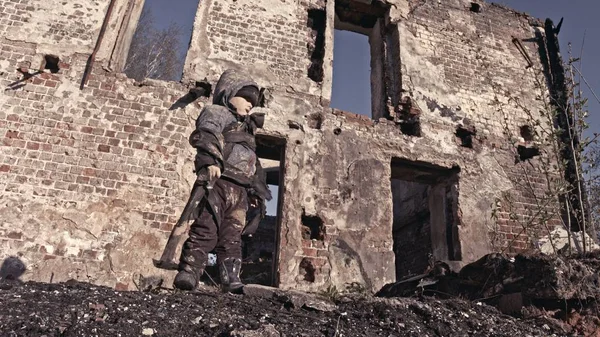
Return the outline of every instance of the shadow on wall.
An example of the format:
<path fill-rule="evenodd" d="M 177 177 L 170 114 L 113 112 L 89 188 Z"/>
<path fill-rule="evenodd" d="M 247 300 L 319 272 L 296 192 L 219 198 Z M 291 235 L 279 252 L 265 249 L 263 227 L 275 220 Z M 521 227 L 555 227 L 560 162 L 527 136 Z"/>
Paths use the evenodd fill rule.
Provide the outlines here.
<path fill-rule="evenodd" d="M 26 270 L 26 267 L 23 261 L 17 257 L 11 256 L 5 259 L 0 267 L 0 280 L 18 280 L 23 275 Z"/>

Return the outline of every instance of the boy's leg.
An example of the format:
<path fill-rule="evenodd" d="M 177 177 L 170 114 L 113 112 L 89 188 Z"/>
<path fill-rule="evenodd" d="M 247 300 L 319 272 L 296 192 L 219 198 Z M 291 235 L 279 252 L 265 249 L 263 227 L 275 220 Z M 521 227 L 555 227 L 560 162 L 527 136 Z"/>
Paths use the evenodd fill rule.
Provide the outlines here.
<path fill-rule="evenodd" d="M 212 251 L 217 243 L 217 239 L 218 229 L 212 214 L 205 206 L 200 216 L 190 227 L 188 239 L 184 243 L 180 259 L 179 270 L 174 282 L 174 286 L 180 289 L 187 290 L 191 290 L 195 289 L 203 273 L 206 266 L 209 252 Z"/>
<path fill-rule="evenodd" d="M 241 234 L 245 225 L 246 213 L 248 208 L 247 191 L 242 187 L 231 183 L 226 189 L 229 193 L 227 198 L 228 202 L 218 232 L 218 240 L 215 249 L 217 255 L 221 281 L 224 291 L 228 292 L 230 291 L 234 292 L 240 290 L 243 285 L 239 279 L 239 275 L 241 267 Z"/>

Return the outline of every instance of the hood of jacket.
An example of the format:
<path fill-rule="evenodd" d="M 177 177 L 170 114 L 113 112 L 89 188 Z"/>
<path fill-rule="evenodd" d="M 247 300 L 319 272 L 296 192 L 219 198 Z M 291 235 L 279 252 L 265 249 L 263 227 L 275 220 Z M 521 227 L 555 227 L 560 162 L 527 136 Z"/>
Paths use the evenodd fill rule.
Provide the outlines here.
<path fill-rule="evenodd" d="M 235 109 L 230 105 L 229 100 L 236 95 L 237 92 L 242 88 L 246 86 L 255 86 L 260 92 L 260 88 L 257 83 L 252 80 L 250 76 L 240 71 L 228 69 L 221 76 L 215 88 L 213 99 L 213 104 L 224 106 L 234 113 L 236 113 Z"/>

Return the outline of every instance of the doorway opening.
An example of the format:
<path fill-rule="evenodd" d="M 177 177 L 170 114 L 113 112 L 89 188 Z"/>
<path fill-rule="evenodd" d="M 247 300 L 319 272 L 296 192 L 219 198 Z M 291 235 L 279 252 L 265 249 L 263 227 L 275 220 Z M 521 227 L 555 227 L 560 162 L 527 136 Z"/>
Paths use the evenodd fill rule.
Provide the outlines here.
<path fill-rule="evenodd" d="M 459 221 L 458 216 L 458 176 L 460 171 L 458 167 L 450 169 L 421 162 L 415 162 L 397 158 L 393 158 L 391 164 L 391 187 L 393 206 L 393 249 L 395 256 L 396 280 L 398 281 L 410 276 L 421 274 L 435 261 L 452 261 L 461 260 L 461 249 L 458 234 Z"/>
<path fill-rule="evenodd" d="M 260 284 L 271 286 L 277 286 L 278 282 L 277 277 L 276 266 L 278 247 L 278 236 L 281 219 L 281 211 L 283 203 L 283 174 L 285 147 L 285 140 L 278 138 L 260 135 L 256 137 L 257 147 L 256 151 L 262 167 L 266 174 L 267 183 L 272 195 L 272 200 L 266 202 L 266 216 L 260 223 L 255 233 L 250 236 L 243 236 L 243 261 L 241 278 L 244 283 Z"/>

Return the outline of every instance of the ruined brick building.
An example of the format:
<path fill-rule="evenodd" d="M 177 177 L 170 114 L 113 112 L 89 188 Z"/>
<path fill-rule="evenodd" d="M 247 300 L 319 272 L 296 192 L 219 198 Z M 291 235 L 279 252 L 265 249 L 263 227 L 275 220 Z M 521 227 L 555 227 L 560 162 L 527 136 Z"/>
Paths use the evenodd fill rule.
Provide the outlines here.
<path fill-rule="evenodd" d="M 409 274 L 422 272 L 433 258 L 457 265 L 472 261 L 493 250 L 510 245 L 513 250 L 525 250 L 534 243 L 509 220 L 509 210 L 501 209 L 492 220 L 493 204 L 501 192 L 512 191 L 517 212 L 524 214 L 535 196 L 519 190 L 514 181 L 539 159 L 515 158 L 517 144 L 508 134 L 521 135 L 521 143 L 531 141 L 531 113 L 543 109 L 537 72 L 546 66 L 539 38 L 545 29 L 537 20 L 515 11 L 477 0 L 301 0 L 200 0 L 181 82 L 130 79 L 121 71 L 144 0 L 43 1 L 39 0 L 0 0 L 0 80 L 3 88 L 0 97 L 0 257 L 17 256 L 28 266 L 24 278 L 55 282 L 72 278 L 132 290 L 138 275 L 172 275 L 154 268 L 152 261 L 159 253 L 185 202 L 191 186 L 193 149 L 187 143 L 194 121 L 208 97 L 181 104 L 191 89 L 206 93 L 226 68 L 245 68 L 266 90 L 264 106 L 268 111 L 266 125 L 259 138 L 259 155 L 269 163 L 269 183 L 279 186 L 278 217 L 257 234 L 272 255 L 272 284 L 286 289 L 317 290 L 333 285 L 340 289 L 359 286 L 372 290 Z M 330 108 L 334 29 L 351 30 L 368 36 L 371 50 L 372 118 Z M 546 186 L 542 177 L 531 178 L 541 194 Z M 516 96 L 520 104 L 510 104 Z"/>

